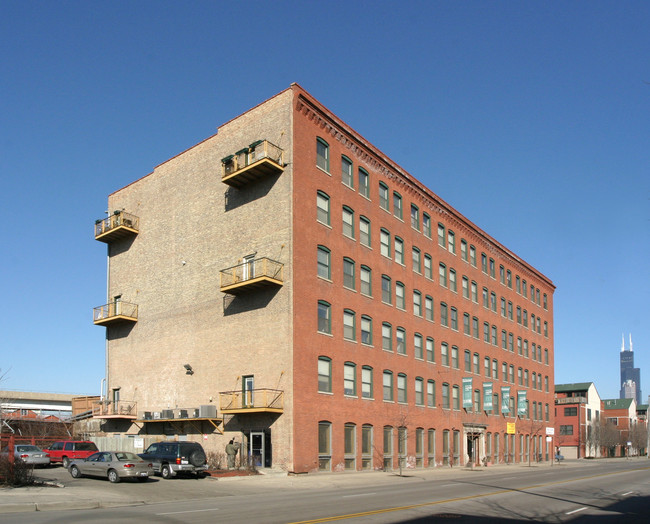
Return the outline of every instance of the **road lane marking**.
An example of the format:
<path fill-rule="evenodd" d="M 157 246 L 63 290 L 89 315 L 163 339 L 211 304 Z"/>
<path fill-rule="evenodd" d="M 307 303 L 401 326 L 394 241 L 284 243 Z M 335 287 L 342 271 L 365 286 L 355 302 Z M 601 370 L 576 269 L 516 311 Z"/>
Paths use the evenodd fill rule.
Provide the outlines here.
<path fill-rule="evenodd" d="M 569 515 L 577 513 L 583 511 L 587 509 L 587 507 L 583 507 L 569 512 L 564 513 L 567 515 Z"/>
<path fill-rule="evenodd" d="M 514 489 L 504 489 L 487 493 L 423 503 L 397 507 L 387 508 L 358 513 L 319 518 L 319 519 L 292 522 L 291 524 L 316 524 L 369 516 L 431 506 L 468 500 L 484 498 L 497 495 L 524 491 L 544 487 L 563 484 L 596 478 L 609 476 L 646 470 L 650 469 L 650 466 L 635 469 L 578 477 L 579 478 L 537 484 L 525 487 Z"/>
<path fill-rule="evenodd" d="M 208 509 L 194 510 L 179 511 L 162 513 L 158 513 L 155 515 L 159 516 L 170 515 L 188 513 L 204 512 L 213 511 L 217 511 L 220 509 L 218 508 L 212 508 Z"/>
<path fill-rule="evenodd" d="M 376 493 L 364 493 L 362 494 L 346 495 L 341 498 L 350 498 L 367 496 L 376 495 Z"/>

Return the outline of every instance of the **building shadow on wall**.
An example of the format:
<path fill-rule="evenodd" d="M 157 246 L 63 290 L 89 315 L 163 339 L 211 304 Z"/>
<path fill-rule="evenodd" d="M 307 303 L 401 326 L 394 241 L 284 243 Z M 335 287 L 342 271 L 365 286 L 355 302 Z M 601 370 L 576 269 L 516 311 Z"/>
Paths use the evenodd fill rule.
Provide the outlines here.
<path fill-rule="evenodd" d="M 109 256 L 115 256 L 124 253 L 130 249 L 135 240 L 136 235 L 128 237 L 114 240 L 109 244 Z"/>
<path fill-rule="evenodd" d="M 116 340 L 128 337 L 135 325 L 131 323 L 122 323 L 114 325 L 107 327 L 107 338 L 109 341 Z"/>
<path fill-rule="evenodd" d="M 239 189 L 230 186 L 225 193 L 225 211 L 227 212 L 266 196 L 282 174 L 277 175 L 268 176 L 260 180 L 246 184 Z"/>
<path fill-rule="evenodd" d="M 225 294 L 223 298 L 223 304 L 224 316 L 227 316 L 244 312 L 265 308 L 277 294 L 281 288 L 274 288 L 259 289 L 237 295 L 233 295 Z"/>

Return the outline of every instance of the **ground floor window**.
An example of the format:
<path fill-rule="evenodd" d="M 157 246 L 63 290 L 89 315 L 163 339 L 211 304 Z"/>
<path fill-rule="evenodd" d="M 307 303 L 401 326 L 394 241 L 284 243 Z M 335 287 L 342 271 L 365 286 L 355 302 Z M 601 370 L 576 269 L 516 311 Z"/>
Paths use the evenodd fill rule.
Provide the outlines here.
<path fill-rule="evenodd" d="M 429 429 L 427 437 L 427 443 L 428 467 L 435 467 L 435 429 Z"/>
<path fill-rule="evenodd" d="M 362 444 L 361 469 L 366 470 L 371 470 L 373 466 L 372 458 L 373 442 L 373 427 L 370 425 L 364 425 L 362 428 Z"/>
<path fill-rule="evenodd" d="M 500 436 L 498 433 L 494 433 L 493 437 L 494 439 L 494 462 L 495 464 L 499 462 L 500 446 Z"/>
<path fill-rule="evenodd" d="M 319 423 L 318 445 L 319 459 L 319 470 L 324 471 L 331 471 L 331 423 L 329 422 L 323 421 Z"/>
<path fill-rule="evenodd" d="M 453 463 L 456 465 L 460 465 L 460 431 L 453 431 Z"/>
<path fill-rule="evenodd" d="M 450 457 L 450 444 L 449 431 L 444 429 L 443 434 L 443 465 L 449 465 Z"/>
<path fill-rule="evenodd" d="M 344 438 L 345 470 L 356 470 L 356 424 L 345 424 L 344 431 Z"/>
<path fill-rule="evenodd" d="M 485 443 L 485 457 L 487 461 L 492 462 L 492 435 L 489 431 L 487 434 L 486 432 Z"/>
<path fill-rule="evenodd" d="M 387 471 L 392 470 L 393 464 L 393 428 L 390 426 L 385 426 L 383 432 L 384 441 L 383 444 L 383 468 Z"/>
<path fill-rule="evenodd" d="M 424 466 L 424 458 L 423 454 L 424 448 L 424 428 L 417 428 L 415 433 L 416 457 L 416 467 L 421 468 Z"/>

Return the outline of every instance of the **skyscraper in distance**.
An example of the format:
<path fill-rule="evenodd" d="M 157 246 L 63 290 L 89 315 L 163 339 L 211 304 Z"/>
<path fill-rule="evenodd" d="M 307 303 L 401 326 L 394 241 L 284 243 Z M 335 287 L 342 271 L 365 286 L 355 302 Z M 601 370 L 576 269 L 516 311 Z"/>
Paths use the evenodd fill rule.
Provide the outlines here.
<path fill-rule="evenodd" d="M 626 394 L 626 388 L 625 386 L 628 381 L 632 381 L 635 385 L 633 398 L 635 398 L 637 404 L 642 403 L 642 398 L 640 378 L 640 368 L 634 368 L 634 357 L 632 339 L 630 333 L 629 340 L 629 350 L 625 350 L 625 345 L 624 334 L 622 337 L 622 344 L 620 356 L 620 382 L 621 386 L 620 393 L 620 398 L 629 398 Z"/>

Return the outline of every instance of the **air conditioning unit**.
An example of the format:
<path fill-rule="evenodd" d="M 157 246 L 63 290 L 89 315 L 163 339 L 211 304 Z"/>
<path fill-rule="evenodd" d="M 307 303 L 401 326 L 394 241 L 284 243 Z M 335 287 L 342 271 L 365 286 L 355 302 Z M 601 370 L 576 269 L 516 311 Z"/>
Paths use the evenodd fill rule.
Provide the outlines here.
<path fill-rule="evenodd" d="M 143 414 L 143 419 L 146 420 L 151 420 L 152 418 L 152 412 L 148 411 L 145 411 Z"/>
<path fill-rule="evenodd" d="M 155 420 L 157 420 L 161 419 L 161 413 L 159 412 L 153 412 L 153 419 Z"/>
<path fill-rule="evenodd" d="M 161 414 L 161 418 L 164 419 L 173 419 L 174 417 L 174 412 L 175 411 L 167 409 L 169 410 L 163 410 Z"/>
<path fill-rule="evenodd" d="M 211 404 L 207 405 L 201 405 L 199 409 L 199 417 L 202 418 L 216 418 L 216 416 L 217 410 L 215 405 Z"/>
<path fill-rule="evenodd" d="M 179 418 L 188 418 L 188 411 L 184 409 L 180 409 L 182 410 L 179 410 Z"/>
<path fill-rule="evenodd" d="M 193 409 L 192 412 L 192 418 L 198 418 L 200 414 L 200 413 L 199 409 Z"/>

